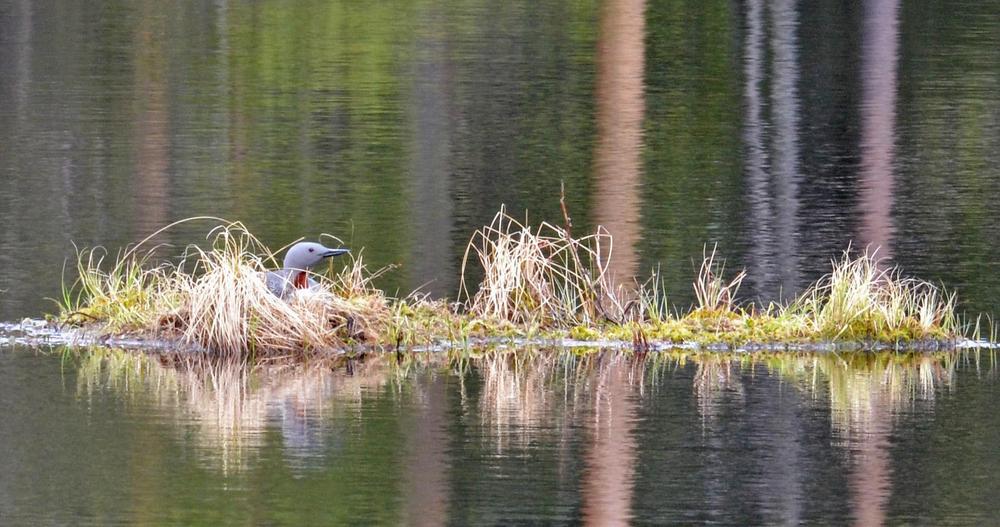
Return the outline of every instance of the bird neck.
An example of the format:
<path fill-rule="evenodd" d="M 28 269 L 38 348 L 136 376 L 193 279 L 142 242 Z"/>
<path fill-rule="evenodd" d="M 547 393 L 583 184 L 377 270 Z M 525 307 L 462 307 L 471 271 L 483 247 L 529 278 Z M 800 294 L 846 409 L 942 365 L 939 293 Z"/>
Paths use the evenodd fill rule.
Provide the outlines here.
<path fill-rule="evenodd" d="M 295 288 L 302 289 L 307 288 L 308 285 L 306 271 L 293 271 L 293 284 Z"/>

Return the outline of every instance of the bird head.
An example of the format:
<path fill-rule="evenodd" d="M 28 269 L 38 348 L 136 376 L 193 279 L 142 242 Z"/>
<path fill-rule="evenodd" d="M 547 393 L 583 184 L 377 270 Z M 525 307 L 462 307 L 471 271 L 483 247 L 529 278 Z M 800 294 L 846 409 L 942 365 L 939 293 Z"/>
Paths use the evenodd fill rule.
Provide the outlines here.
<path fill-rule="evenodd" d="M 349 252 L 349 249 L 343 248 L 337 248 L 335 249 L 326 247 L 321 244 L 312 242 L 300 242 L 292 246 L 287 252 L 284 259 L 283 266 L 286 269 L 295 269 L 306 270 L 310 269 L 321 262 L 326 258 L 333 256 L 341 255 Z"/>

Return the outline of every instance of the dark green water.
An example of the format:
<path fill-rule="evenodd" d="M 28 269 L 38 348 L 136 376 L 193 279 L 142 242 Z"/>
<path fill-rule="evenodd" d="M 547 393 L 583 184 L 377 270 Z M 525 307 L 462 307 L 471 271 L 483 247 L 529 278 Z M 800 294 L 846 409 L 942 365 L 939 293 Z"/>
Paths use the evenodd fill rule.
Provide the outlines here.
<path fill-rule="evenodd" d="M 0 523 L 11 524 L 412 524 L 611 523 L 834 524 L 991 524 L 1000 513 L 995 495 L 1000 481 L 1000 417 L 994 409 L 1000 385 L 990 356 L 886 357 L 843 355 L 784 357 L 750 365 L 724 359 L 660 355 L 641 360 L 609 354 L 580 357 L 552 351 L 533 356 L 472 359 L 459 365 L 426 355 L 395 366 L 395 359 L 355 364 L 352 369 L 269 370 L 244 378 L 233 372 L 166 367 L 145 355 L 99 351 L 71 357 L 4 348 L 0 353 Z"/>
<path fill-rule="evenodd" d="M 742 297 L 766 300 L 789 296 L 820 275 L 845 247 L 875 246 L 907 272 L 957 291 L 964 311 L 1000 314 L 1000 1 L 939 2 L 519 1 L 90 2 L 9 0 L 0 2 L 0 321 L 52 311 L 64 263 L 77 245 L 119 248 L 174 220 L 202 214 L 240 220 L 272 247 L 325 232 L 339 235 L 374 266 L 400 264 L 378 283 L 390 291 L 418 288 L 454 298 L 462 254 L 470 235 L 505 203 L 515 216 L 560 222 L 559 187 L 565 185 L 577 235 L 604 224 L 615 237 L 614 271 L 628 277 L 660 264 L 670 298 L 683 309 L 704 243 L 717 243 L 730 268 L 747 267 Z M 368 372 L 266 372 L 237 390 L 212 388 L 209 375 L 185 373 L 128 355 L 60 357 L 4 348 L 0 353 L 0 524 L 450 524 L 570 523 L 877 524 L 976 525 L 996 523 L 1000 433 L 996 371 L 991 361 L 911 362 L 893 369 L 840 362 L 835 355 L 749 368 L 553 357 L 513 375 L 498 363 L 472 363 L 461 373 L 441 364 Z M 203 241 L 210 223 L 177 226 L 156 240 L 178 246 Z"/>
<path fill-rule="evenodd" d="M 438 295 L 455 296 L 461 258 L 470 235 L 505 203 L 517 215 L 560 222 L 559 185 L 564 180 L 577 234 L 605 224 L 615 236 L 615 271 L 643 275 L 660 263 L 674 302 L 685 307 L 703 244 L 717 242 L 731 269 L 748 267 L 744 297 L 769 299 L 792 293 L 820 275 L 848 244 L 882 246 L 882 253 L 911 273 L 956 290 L 971 311 L 998 312 L 1000 260 L 1000 52 L 1000 4 L 994 0 L 939 3 L 658 2 L 623 0 L 568 2 L 295 2 L 37 2 L 14 0 L 0 4 L 0 286 L 0 320 L 14 320 L 52 309 L 64 260 L 74 255 L 72 244 L 117 248 L 177 219 L 206 214 L 243 221 L 270 246 L 332 232 L 363 252 L 373 266 L 402 264 L 380 284 L 391 291 L 422 287 Z M 160 239 L 181 246 L 204 240 L 208 223 L 179 227 Z"/>

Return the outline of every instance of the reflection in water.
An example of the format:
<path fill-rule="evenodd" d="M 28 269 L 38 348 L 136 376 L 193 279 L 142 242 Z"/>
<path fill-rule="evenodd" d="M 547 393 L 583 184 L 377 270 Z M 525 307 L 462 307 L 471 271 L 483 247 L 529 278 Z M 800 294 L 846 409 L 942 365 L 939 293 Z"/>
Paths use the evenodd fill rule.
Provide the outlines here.
<path fill-rule="evenodd" d="M 13 84 L 9 89 L 13 94 L 14 111 L 17 121 L 21 122 L 25 120 L 29 94 L 28 88 L 32 79 L 32 71 L 30 58 L 32 53 L 31 41 L 32 37 L 32 4 L 30 0 L 18 0 L 9 4 L 11 10 L 4 12 L 0 15 L 12 22 L 9 34 L 0 33 L 0 43 L 13 51 L 3 52 L 15 55 L 8 61 L 13 64 L 3 64 L 3 71 L 11 73 L 5 75 L 8 83 Z"/>
<path fill-rule="evenodd" d="M 821 368 L 829 380 L 832 427 L 847 441 L 867 435 L 884 420 L 889 420 L 893 415 L 912 410 L 917 401 L 933 403 L 936 389 L 951 386 L 956 360 L 949 355 L 939 357 L 919 354 L 896 358 L 888 354 L 869 355 L 856 355 L 830 358 L 821 362 Z"/>
<path fill-rule="evenodd" d="M 582 485 L 583 513 L 586 524 L 595 526 L 616 525 L 628 525 L 632 514 L 632 503 L 636 464 L 638 460 L 638 447 L 633 431 L 637 417 L 638 398 L 644 375 L 643 360 L 633 361 L 621 355 L 616 355 L 603 360 L 596 374 L 596 389 L 593 395 L 594 414 L 589 421 L 591 437 L 586 457 L 586 474 Z"/>
<path fill-rule="evenodd" d="M 485 388 L 480 402 L 484 428 L 491 431 L 498 454 L 514 449 L 523 450 L 551 432 L 563 442 L 573 430 L 574 422 L 582 423 L 587 432 L 585 467 L 581 484 L 582 511 L 585 522 L 592 525 L 626 525 L 632 516 L 632 499 L 638 448 L 632 429 L 637 419 L 637 408 L 645 376 L 645 361 L 612 352 L 578 358 L 570 354 L 544 351 L 530 354 L 491 354 L 477 362 L 477 366 L 483 377 Z"/>
<path fill-rule="evenodd" d="M 637 245 L 640 237 L 640 212 L 642 207 L 639 189 L 641 182 L 640 170 L 644 103 L 644 20 L 645 0 L 615 0 L 604 3 L 601 10 L 600 29 L 597 51 L 596 119 L 597 125 L 597 144 L 595 154 L 595 182 L 593 216 L 595 223 L 603 225 L 615 239 L 614 257 L 609 260 L 609 268 L 615 284 L 629 284 L 636 275 L 638 263 Z"/>
<path fill-rule="evenodd" d="M 700 356 L 696 362 L 696 372 L 693 382 L 693 386 L 696 396 L 700 415 L 704 422 L 716 419 L 716 411 L 723 406 L 719 403 L 725 398 L 734 398 L 741 401 L 741 407 L 745 402 L 745 394 L 739 367 L 727 358 L 723 356 Z"/>
<path fill-rule="evenodd" d="M 0 125 L 0 141 L 6 143 L 9 137 L 19 133 L 24 128 L 27 114 L 28 88 L 32 78 L 31 63 L 32 6 L 30 0 L 20 0 L 10 4 L 9 10 L 1 15 L 0 20 L 8 23 L 0 27 L 0 71 L 6 72 L 0 78 L 0 100 L 7 100 L 14 107 L 7 111 L 13 114 L 8 118 L 12 124 L 8 127 Z M 9 295 L 7 279 L 15 283 L 24 275 L 16 270 L 14 265 L 19 259 L 15 250 L 9 249 L 17 246 L 18 231 L 5 226 L 14 226 L 18 213 L 12 194 L 0 192 L 0 222 L 5 228 L 0 229 L 0 268 L 6 270 L 5 277 L 0 276 L 0 296 Z M 6 152 L 1 145 L 0 150 L 8 160 L 14 156 L 13 148 Z M 6 171 L 0 165 L 0 174 L 6 179 Z M 5 119 L 0 116 L 0 123 Z"/>
<path fill-rule="evenodd" d="M 932 354 L 917 352 L 909 354 L 893 352 L 850 352 L 846 353 L 789 353 L 737 355 L 706 353 L 685 356 L 683 360 L 695 362 L 696 366 L 693 388 L 699 402 L 699 412 L 703 418 L 712 419 L 723 393 L 737 394 L 739 400 L 745 400 L 742 375 L 762 366 L 813 397 L 828 392 L 832 428 L 846 440 L 868 433 L 882 413 L 888 416 L 913 410 L 916 401 L 933 402 L 936 391 L 951 386 L 957 360 L 964 355 L 960 352 Z"/>
<path fill-rule="evenodd" d="M 749 206 L 748 231 L 750 240 L 748 277 L 758 291 L 769 291 L 768 286 L 775 281 L 774 275 L 776 271 L 770 247 L 774 238 L 772 223 L 772 201 L 770 196 L 768 172 L 768 153 L 765 142 L 764 100 L 760 92 L 764 74 L 764 12 L 763 0 L 749 0 L 747 5 L 746 26 L 746 40 L 744 52 L 744 97 L 746 112 L 744 119 L 745 165 Z"/>
<path fill-rule="evenodd" d="M 765 99 L 760 92 L 764 82 L 765 50 L 764 4 L 755 0 L 748 4 L 744 58 L 746 116 L 744 130 L 749 208 L 749 276 L 759 294 L 769 300 L 793 294 L 799 285 L 798 261 L 799 213 L 799 98 L 798 29 L 797 0 L 780 0 L 769 4 L 771 37 L 772 67 L 769 99 Z M 770 103 L 771 123 L 764 118 L 766 103 Z M 769 150 L 766 146 L 769 130 L 772 135 Z"/>
<path fill-rule="evenodd" d="M 862 36 L 861 79 L 862 86 L 860 151 L 861 155 L 860 178 L 861 182 L 859 206 L 862 219 L 859 239 L 872 250 L 881 248 L 879 255 L 892 258 L 891 246 L 893 234 L 892 218 L 895 141 L 896 91 L 898 52 L 898 0 L 866 0 Z"/>
<path fill-rule="evenodd" d="M 331 438 L 324 435 L 328 429 L 321 420 L 328 411 L 341 411 L 343 402 L 357 401 L 366 391 L 376 389 L 389 381 L 388 370 L 365 364 L 357 365 L 348 372 L 320 367 L 264 367 L 251 373 L 239 366 L 231 366 L 198 359 L 179 360 L 176 365 L 160 363 L 155 357 L 123 351 L 96 349 L 85 354 L 79 370 L 78 394 L 88 400 L 96 391 L 109 388 L 121 392 L 131 398 L 146 398 L 167 412 L 185 435 L 189 426 L 207 463 L 225 472 L 246 470 L 265 444 L 265 431 L 270 426 L 279 430 L 286 463 L 293 469 L 305 469 L 316 463 L 316 458 L 326 451 Z"/>
<path fill-rule="evenodd" d="M 743 375 L 761 365 L 813 396 L 828 390 L 833 430 L 849 444 L 878 427 L 883 418 L 911 410 L 916 401 L 934 402 L 935 390 L 951 385 L 957 352 L 934 355 L 859 352 L 844 354 L 816 354 L 800 353 L 737 356 L 715 353 L 664 352 L 656 356 L 656 368 L 647 373 L 645 361 L 627 354 L 610 352 L 578 356 L 571 353 L 526 351 L 517 353 L 493 352 L 471 360 L 472 370 L 482 378 L 483 390 L 478 403 L 483 427 L 493 432 L 497 453 L 530 445 L 549 423 L 570 423 L 591 407 L 594 438 L 614 436 L 617 444 L 627 444 L 629 423 L 635 416 L 634 400 L 643 396 L 644 381 L 669 374 L 670 370 L 693 363 L 692 386 L 702 420 L 714 421 L 724 400 L 748 404 Z M 446 375 L 430 373 L 441 368 L 447 357 L 430 355 L 403 368 L 388 358 L 369 359 L 333 369 L 323 366 L 262 366 L 252 371 L 195 358 L 173 359 L 99 348 L 84 353 L 80 363 L 78 393 L 86 398 L 101 389 L 111 389 L 133 397 L 152 397 L 158 404 L 183 410 L 184 420 L 202 425 L 206 442 L 225 450 L 240 449 L 253 442 L 269 422 L 280 427 L 285 446 L 308 455 L 317 442 L 312 429 L 332 400 L 355 401 L 388 384 L 405 383 L 423 418 L 415 419 L 414 434 L 435 436 L 445 403 Z"/>
<path fill-rule="evenodd" d="M 732 491 L 729 478 L 733 468 L 728 465 L 725 453 L 728 444 L 734 439 L 728 434 L 720 432 L 733 417 L 732 412 L 747 413 L 747 394 L 741 368 L 727 356 L 711 354 L 694 357 L 695 373 L 692 383 L 700 419 L 700 440 L 707 449 L 705 457 L 705 470 L 712 474 L 703 483 L 706 504 L 710 510 L 724 510 Z"/>
<path fill-rule="evenodd" d="M 898 22 L 899 0 L 865 0 L 862 38 L 862 71 L 860 198 L 861 229 L 859 240 L 871 251 L 878 250 L 881 257 L 892 258 L 893 167 L 895 144 L 895 122 Z M 870 399 L 851 405 L 850 422 L 846 425 L 857 454 L 852 480 L 852 491 L 855 504 L 855 515 L 858 525 L 882 525 L 885 521 L 891 481 L 891 467 L 888 453 L 893 394 L 884 384 L 872 383 L 870 379 L 855 379 L 858 384 L 872 384 L 867 390 L 861 388 L 861 394 L 868 392 Z"/>
<path fill-rule="evenodd" d="M 454 221 L 450 157 L 449 153 L 454 140 L 450 120 L 441 118 L 451 114 L 453 97 L 452 74 L 444 28 L 440 27 L 443 21 L 442 13 L 432 8 L 421 14 L 423 30 L 419 32 L 415 40 L 410 112 L 412 143 L 408 183 L 412 206 L 407 224 L 412 236 L 409 260 L 412 264 L 412 276 L 432 280 L 426 284 L 419 284 L 423 290 L 441 298 L 453 296 L 457 288 L 451 243 Z"/>
<path fill-rule="evenodd" d="M 138 447 L 131 455 L 140 472 L 163 470 L 165 459 L 147 460 L 175 451 L 171 444 L 192 441 L 200 464 L 229 478 L 243 478 L 263 470 L 329 485 L 342 481 L 348 490 L 360 476 L 399 509 L 382 513 L 410 524 L 438 524 L 476 517 L 511 520 L 510 507 L 537 512 L 539 493 L 572 494 L 578 521 L 601 525 L 679 517 L 644 516 L 642 505 L 651 496 L 683 504 L 683 496 L 672 497 L 642 485 L 678 479 L 713 518 L 757 518 L 765 523 L 800 523 L 810 517 L 809 499 L 816 485 L 834 485 L 819 470 L 848 475 L 843 488 L 852 516 L 864 524 L 883 521 L 893 486 L 891 443 L 895 420 L 916 409 L 930 413 L 937 392 L 952 385 L 960 354 L 903 354 L 887 353 L 730 355 L 666 351 L 647 358 L 616 352 L 577 354 L 553 350 L 486 353 L 456 360 L 435 354 L 404 358 L 402 364 L 376 357 L 348 368 L 323 366 L 265 367 L 253 372 L 191 360 L 172 361 L 124 352 L 94 350 L 80 360 L 77 395 L 96 411 L 106 402 L 105 391 L 175 432 L 164 437 L 153 427 L 132 428 L 144 445 L 157 444 L 156 454 Z M 683 415 L 686 398 L 681 390 L 693 395 L 692 418 L 664 424 L 652 417 L 665 410 Z M 818 426 L 832 430 L 833 441 L 820 440 L 822 453 L 809 446 Z M 163 483 L 145 480 L 136 497 L 160 493 Z M 532 503 L 506 503 L 503 491 L 531 497 Z M 845 466 L 817 467 L 826 458 Z M 665 447 L 683 458 L 663 458 Z M 374 467 L 363 459 L 384 456 Z M 682 466 L 692 471 L 665 474 Z M 275 457 L 282 467 L 268 464 Z"/>
<path fill-rule="evenodd" d="M 950 386 L 955 372 L 955 355 L 932 356 L 924 354 L 900 355 L 893 353 L 853 353 L 844 355 L 831 354 L 809 355 L 777 355 L 760 361 L 811 395 L 828 391 L 831 423 L 834 434 L 849 453 L 853 463 L 850 484 L 853 503 L 852 513 L 859 525 L 879 525 L 884 523 L 887 504 L 892 492 L 892 474 L 889 448 L 894 419 L 900 414 L 911 412 L 918 403 L 932 403 L 937 389 Z M 721 402 L 737 392 L 741 409 L 747 405 L 741 382 L 741 370 L 753 367 L 758 361 L 745 358 L 734 359 L 711 355 L 697 359 L 698 367 L 694 385 L 703 419 L 715 420 L 715 411 L 725 406 Z M 773 476 L 772 480 L 785 494 L 802 495 L 801 476 L 795 476 L 783 482 L 778 480 L 795 472 L 796 465 Z M 795 440 L 781 446 L 780 460 L 794 459 L 800 448 Z M 796 523 L 801 507 L 797 502 L 781 505 L 789 514 L 782 521 Z M 770 430 L 787 423 L 773 408 L 768 412 L 771 416 Z M 797 430 L 788 429 L 774 437 L 780 442 L 790 439 Z M 825 386 L 816 382 L 820 374 L 828 381 Z"/>
<path fill-rule="evenodd" d="M 540 438 L 536 436 L 546 429 L 545 423 L 554 423 L 560 428 L 569 424 L 575 416 L 577 407 L 585 393 L 586 383 L 580 383 L 581 375 L 587 375 L 591 367 L 589 358 L 577 359 L 570 355 L 559 354 L 509 353 L 491 353 L 476 361 L 476 369 L 483 379 L 483 394 L 478 403 L 483 427 L 495 438 L 493 445 L 499 455 L 512 448 L 522 449 Z"/>
<path fill-rule="evenodd" d="M 420 392 L 407 438 L 406 483 L 405 498 L 406 524 L 416 526 L 433 526 L 446 524 L 448 505 L 448 482 L 447 477 L 449 462 L 447 454 L 448 438 L 446 433 L 448 425 L 447 390 L 444 377 L 425 373 L 418 384 L 424 387 Z"/>
<path fill-rule="evenodd" d="M 892 476 L 889 448 L 894 419 L 896 415 L 913 409 L 918 400 L 929 403 L 934 401 L 935 387 L 950 385 L 954 372 L 954 363 L 942 363 L 927 356 L 914 356 L 904 365 L 893 362 L 890 357 L 853 357 L 847 360 L 828 361 L 825 366 L 830 386 L 831 420 L 835 434 L 843 440 L 847 449 L 852 455 L 854 464 L 851 475 L 851 488 L 854 505 L 854 516 L 859 525 L 879 525 L 885 522 L 887 505 L 891 494 Z"/>
<path fill-rule="evenodd" d="M 797 0 L 777 0 L 771 4 L 773 32 L 772 49 L 774 57 L 771 98 L 775 132 L 772 168 L 774 177 L 776 213 L 774 220 L 776 226 L 775 255 L 779 270 L 779 284 L 781 291 L 790 293 L 795 291 L 798 284 L 798 254 L 797 239 L 798 235 L 799 105 L 798 84 L 800 80 L 798 58 L 798 24 Z"/>
<path fill-rule="evenodd" d="M 140 239 L 170 222 L 169 203 L 170 191 L 169 162 L 170 119 L 168 110 L 166 59 L 164 47 L 165 20 L 154 2 L 146 1 L 142 5 L 142 15 L 136 32 L 135 59 L 135 99 L 139 109 L 135 117 L 135 122 L 137 149 L 135 169 L 134 202 L 138 211 L 136 239 Z"/>

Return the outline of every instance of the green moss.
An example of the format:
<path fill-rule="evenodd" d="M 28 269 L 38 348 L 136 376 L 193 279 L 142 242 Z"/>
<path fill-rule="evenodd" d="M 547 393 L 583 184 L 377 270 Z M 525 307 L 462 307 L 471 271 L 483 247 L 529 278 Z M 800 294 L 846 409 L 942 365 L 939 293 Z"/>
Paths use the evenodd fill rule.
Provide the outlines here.
<path fill-rule="evenodd" d="M 581 325 L 577 325 L 569 330 L 568 336 L 573 339 L 590 341 L 593 340 L 598 340 L 602 338 L 602 333 L 597 328 L 589 327 Z"/>

